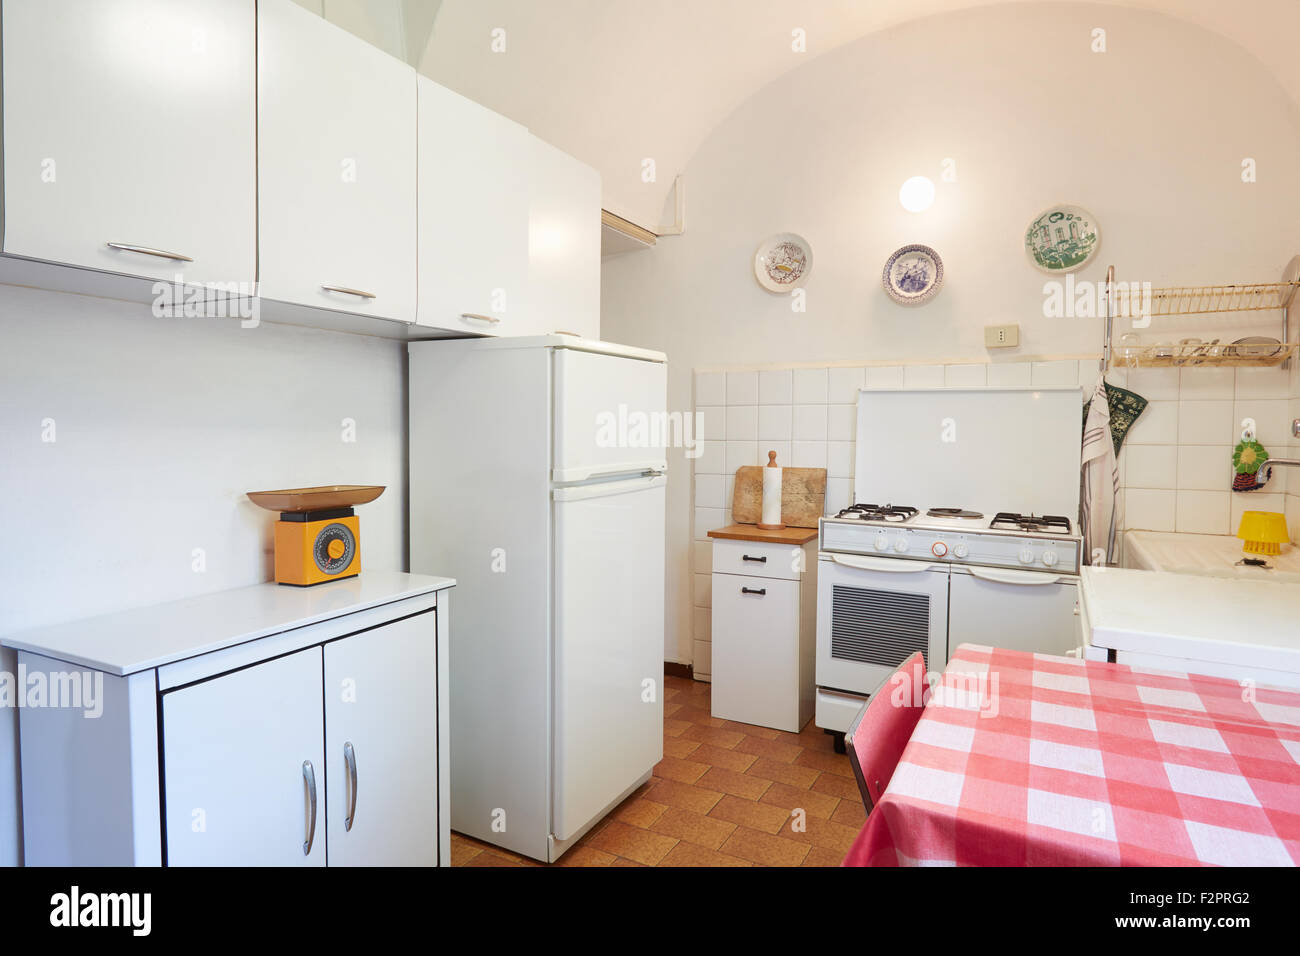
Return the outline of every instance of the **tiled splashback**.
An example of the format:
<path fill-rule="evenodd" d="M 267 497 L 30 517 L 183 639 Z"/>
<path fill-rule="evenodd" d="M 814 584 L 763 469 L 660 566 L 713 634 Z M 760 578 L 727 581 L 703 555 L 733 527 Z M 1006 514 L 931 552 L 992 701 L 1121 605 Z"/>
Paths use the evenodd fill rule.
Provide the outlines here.
<path fill-rule="evenodd" d="M 736 468 L 766 462 L 768 450 L 777 450 L 779 463 L 793 467 L 827 467 L 826 514 L 833 514 L 852 502 L 857 391 L 863 387 L 1080 386 L 1082 400 L 1096 383 L 1098 363 L 1094 358 L 1038 362 L 933 365 L 792 367 L 748 370 L 696 370 L 694 408 L 701 416 L 701 452 L 693 465 L 694 662 L 697 675 L 710 674 L 710 530 L 728 524 Z M 1107 380 L 1144 396 L 1151 403 L 1128 436 L 1120 460 L 1127 528 L 1214 534 L 1234 534 L 1242 510 L 1287 511 L 1294 539 L 1300 540 L 1300 476 L 1279 468 L 1267 492 L 1231 493 L 1231 454 L 1244 418 L 1255 418 L 1260 442 L 1277 457 L 1300 452 L 1291 446 L 1289 422 L 1300 415 L 1300 395 L 1295 376 L 1277 368 L 1199 368 L 1195 369 L 1112 369 Z M 1284 494 L 1289 477 L 1293 494 Z"/>

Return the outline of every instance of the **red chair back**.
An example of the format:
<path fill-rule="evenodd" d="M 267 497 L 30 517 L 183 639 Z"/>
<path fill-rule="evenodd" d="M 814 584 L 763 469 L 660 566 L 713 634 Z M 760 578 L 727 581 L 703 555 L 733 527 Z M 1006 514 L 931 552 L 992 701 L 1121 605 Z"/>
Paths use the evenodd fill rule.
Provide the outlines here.
<path fill-rule="evenodd" d="M 846 734 L 847 749 L 868 813 L 884 792 L 921 715 L 926 698 L 926 668 L 922 653 L 915 652 L 880 686 L 858 713 Z"/>

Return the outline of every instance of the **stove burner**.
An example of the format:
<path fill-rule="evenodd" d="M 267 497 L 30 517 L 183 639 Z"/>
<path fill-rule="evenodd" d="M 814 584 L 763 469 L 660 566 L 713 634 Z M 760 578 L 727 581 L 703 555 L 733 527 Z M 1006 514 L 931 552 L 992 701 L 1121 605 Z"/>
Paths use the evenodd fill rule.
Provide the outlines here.
<path fill-rule="evenodd" d="M 1072 527 L 1068 517 L 1045 515 L 1041 516 L 1029 515 L 1022 515 L 1015 513 L 1003 512 L 997 514 L 990 524 L 990 528 L 1013 528 L 1020 530 L 1038 533 L 1070 533 Z"/>
<path fill-rule="evenodd" d="M 904 506 L 865 504 L 857 503 L 838 513 L 836 517 L 868 521 L 872 520 L 899 523 L 907 521 L 918 513 L 916 508 Z"/>
<path fill-rule="evenodd" d="M 927 511 L 927 515 L 931 517 L 971 520 L 983 518 L 983 514 L 978 512 L 957 508 L 932 508 Z"/>

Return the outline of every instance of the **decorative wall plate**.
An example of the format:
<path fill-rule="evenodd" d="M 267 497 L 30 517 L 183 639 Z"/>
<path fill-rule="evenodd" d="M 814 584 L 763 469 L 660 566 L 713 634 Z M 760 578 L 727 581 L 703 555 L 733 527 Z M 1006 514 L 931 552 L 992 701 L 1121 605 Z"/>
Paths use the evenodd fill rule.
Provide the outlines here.
<path fill-rule="evenodd" d="M 937 252 L 929 246 L 918 244 L 911 244 L 902 247 L 893 253 L 887 261 L 882 272 L 882 283 L 886 292 L 895 302 L 905 305 L 918 305 L 929 301 L 938 293 L 944 278 L 943 262 Z"/>
<path fill-rule="evenodd" d="M 1098 252 L 1100 241 L 1100 231 L 1092 214 L 1080 207 L 1072 205 L 1057 205 L 1043 211 L 1030 224 L 1025 233 L 1024 242 L 1026 254 L 1037 267 L 1048 273 L 1062 273 L 1072 271 L 1086 265 Z"/>
<path fill-rule="evenodd" d="M 810 244 L 802 237 L 793 233 L 780 233 L 767 238 L 756 250 L 754 261 L 755 276 L 760 285 L 769 292 L 783 293 L 799 287 L 805 282 L 812 268 L 813 260 Z"/>

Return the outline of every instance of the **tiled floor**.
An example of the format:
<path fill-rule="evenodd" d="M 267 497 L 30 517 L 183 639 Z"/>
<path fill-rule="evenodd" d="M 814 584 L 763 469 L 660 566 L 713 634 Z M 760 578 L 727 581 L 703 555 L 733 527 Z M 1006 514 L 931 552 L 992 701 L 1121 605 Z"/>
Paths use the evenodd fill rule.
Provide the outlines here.
<path fill-rule="evenodd" d="M 838 866 L 864 821 L 864 809 L 847 757 L 833 753 L 831 738 L 810 722 L 799 735 L 712 718 L 710 711 L 710 684 L 667 676 L 665 683 L 664 760 L 654 769 L 654 776 L 597 825 L 555 865 L 586 866 Z M 484 866 L 540 865 L 519 855 L 452 833 L 453 865 Z M 795 808 L 805 810 L 803 830 L 796 828 Z"/>

